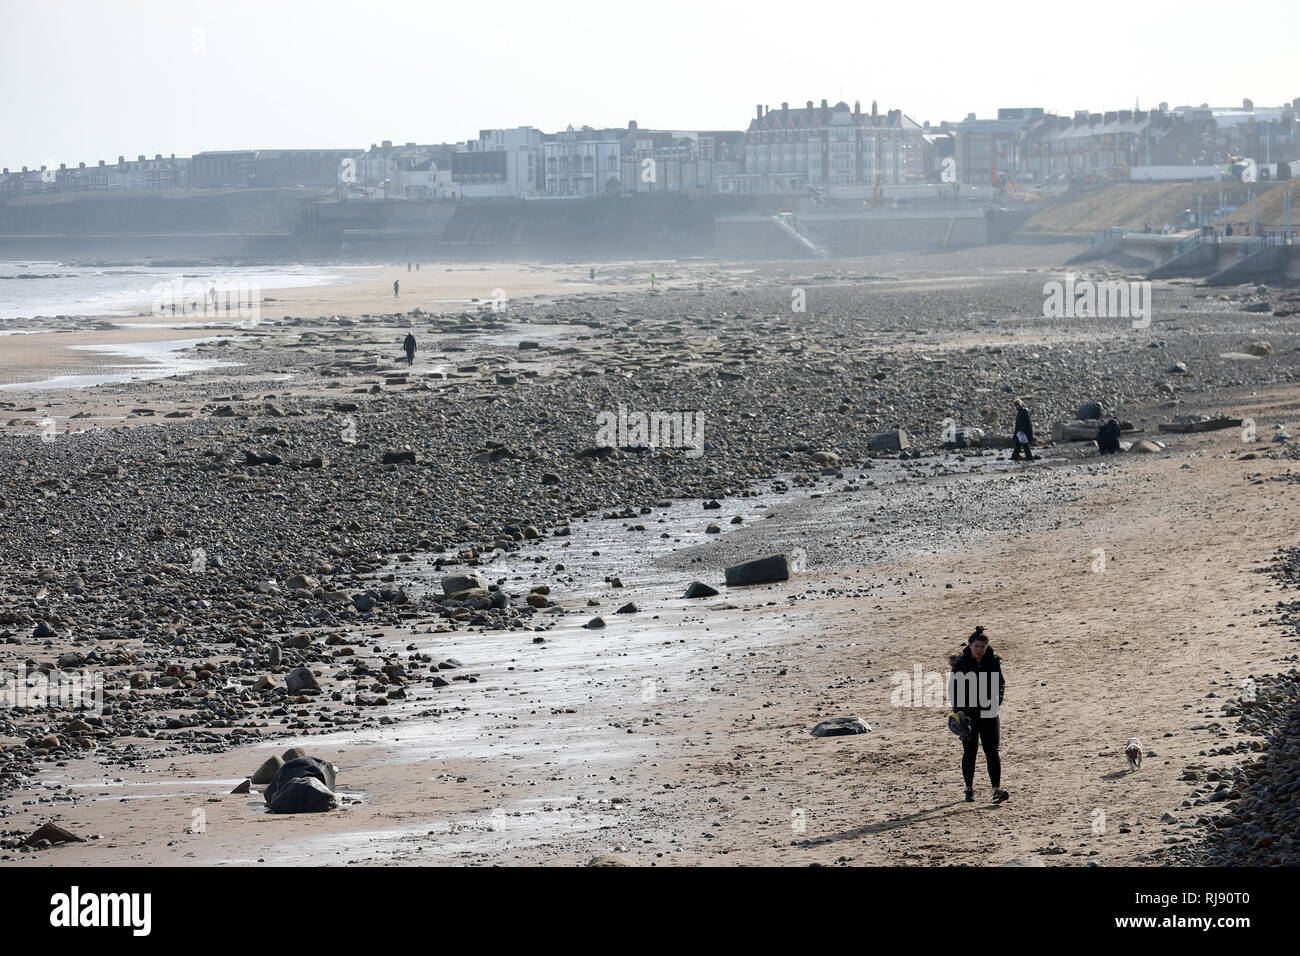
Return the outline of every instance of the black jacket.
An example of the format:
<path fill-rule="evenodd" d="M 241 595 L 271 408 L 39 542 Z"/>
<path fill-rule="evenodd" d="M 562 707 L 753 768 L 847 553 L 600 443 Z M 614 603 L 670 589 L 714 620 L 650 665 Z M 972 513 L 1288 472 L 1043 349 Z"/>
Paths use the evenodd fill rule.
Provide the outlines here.
<path fill-rule="evenodd" d="M 1015 433 L 1024 432 L 1030 442 L 1034 442 L 1034 437 L 1031 419 L 1027 409 L 1019 409 L 1016 416 L 1014 430 Z"/>
<path fill-rule="evenodd" d="M 408 334 L 405 338 L 403 344 L 403 350 L 408 353 L 414 353 L 416 350 L 416 340 L 412 334 Z"/>
<path fill-rule="evenodd" d="M 981 709 L 978 700 L 963 699 L 961 708 L 957 707 L 957 682 L 962 679 L 957 675 L 988 673 L 996 672 L 997 695 L 999 706 L 1004 699 L 1006 683 L 1002 671 L 1001 662 L 990 645 L 981 661 L 977 663 L 968 647 L 963 649 L 962 653 L 950 659 L 952 675 L 949 682 L 948 695 L 950 706 L 963 711 L 974 717 L 978 715 Z M 991 682 L 993 678 L 987 677 L 983 678 L 975 677 L 976 682 L 982 681 Z M 984 690 L 977 684 L 975 689 L 978 694 Z M 985 685 L 991 690 L 992 684 Z"/>

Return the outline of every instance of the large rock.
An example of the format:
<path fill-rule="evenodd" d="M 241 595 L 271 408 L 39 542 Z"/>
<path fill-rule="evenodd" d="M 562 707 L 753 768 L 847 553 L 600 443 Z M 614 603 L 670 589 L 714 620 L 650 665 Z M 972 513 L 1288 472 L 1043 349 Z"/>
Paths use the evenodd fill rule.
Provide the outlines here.
<path fill-rule="evenodd" d="M 789 580 L 793 574 L 803 570 L 806 557 L 802 549 L 794 549 L 791 553 L 774 555 L 728 567 L 725 572 L 725 581 L 728 586 L 741 586 L 775 582 Z"/>
<path fill-rule="evenodd" d="M 685 598 L 702 598 L 707 597 L 716 596 L 720 593 L 716 589 L 699 581 L 693 581 L 688 587 L 684 595 Z"/>
<path fill-rule="evenodd" d="M 320 758 L 307 756 L 295 759 L 284 764 L 279 770 L 265 792 L 265 800 L 272 813 L 324 812 L 338 805 L 333 790 L 335 783 L 335 771 L 333 766 Z"/>
<path fill-rule="evenodd" d="M 280 769 L 284 765 L 284 761 L 278 756 L 272 756 L 264 762 L 250 779 L 253 785 L 264 786 L 272 782 Z"/>
<path fill-rule="evenodd" d="M 822 737 L 863 734 L 871 732 L 871 727 L 858 716 L 831 718 L 818 723 L 811 731 L 813 737 Z"/>
<path fill-rule="evenodd" d="M 320 691 L 319 685 L 312 671 L 306 667 L 298 667 L 288 673 L 285 679 L 285 687 L 290 694 L 294 694 L 309 690 Z"/>
<path fill-rule="evenodd" d="M 1098 419 L 1102 418 L 1104 410 L 1100 402 L 1094 401 L 1090 401 L 1082 404 L 1076 409 L 1076 417 L 1085 420 Z"/>
<path fill-rule="evenodd" d="M 957 448 L 978 447 L 983 445 L 987 434 L 983 429 L 972 426 L 962 426 L 955 429 L 951 434 L 951 440 L 944 442 L 943 448 Z"/>
<path fill-rule="evenodd" d="M 482 574 L 477 571 L 471 571 L 467 573 L 444 576 L 441 582 L 444 595 L 450 596 L 466 590 L 481 589 L 486 591 L 488 584 Z"/>
<path fill-rule="evenodd" d="M 1135 442 L 1127 449 L 1129 453 L 1156 453 L 1164 450 L 1163 444 L 1149 440 L 1143 439 Z"/>
<path fill-rule="evenodd" d="M 277 790 L 274 796 L 268 799 L 267 804 L 270 812 L 278 814 L 314 813 L 326 812 L 335 809 L 339 803 L 334 793 L 315 777 L 299 777 L 291 780 Z"/>
<path fill-rule="evenodd" d="M 905 430 L 897 429 L 875 435 L 869 439 L 868 446 L 871 451 L 886 452 L 895 452 L 911 448 L 910 436 Z"/>
<path fill-rule="evenodd" d="M 1274 353 L 1274 347 L 1267 341 L 1263 340 L 1259 340 L 1249 344 L 1245 348 L 1245 353 L 1255 356 L 1264 356 Z"/>

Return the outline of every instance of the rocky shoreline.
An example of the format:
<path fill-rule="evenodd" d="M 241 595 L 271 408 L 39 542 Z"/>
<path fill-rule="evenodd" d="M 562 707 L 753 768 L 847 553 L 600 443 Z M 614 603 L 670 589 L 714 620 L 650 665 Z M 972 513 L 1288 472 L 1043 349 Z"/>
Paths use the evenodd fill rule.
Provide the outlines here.
<path fill-rule="evenodd" d="M 1002 267 L 953 288 L 933 277 L 869 278 L 850 267 L 815 274 L 777 266 L 746 280 L 666 278 L 664 291 L 556 299 L 440 316 L 414 312 L 323 320 L 284 319 L 199 348 L 200 355 L 242 363 L 151 389 L 110 385 L 96 391 L 127 404 L 129 425 L 78 431 L 72 420 L 48 441 L 34 433 L 41 406 L 9 402 L 10 430 L 0 445 L 0 507 L 5 517 L 0 598 L 0 671 L 102 676 L 103 713 L 79 714 L 39 706 L 10 708 L 0 715 L 0 790 L 15 790 L 40 769 L 92 753 L 105 767 L 136 764 L 154 742 L 217 751 L 257 739 L 384 723 L 384 708 L 414 685 L 476 680 L 472 666 L 409 646 L 403 654 L 378 649 L 394 629 L 548 631 L 560 617 L 549 594 L 563 565 L 537 564 L 534 580 L 521 585 L 494 578 L 488 560 L 534 539 L 564 539 L 572 522 L 590 514 L 632 520 L 673 499 L 726 500 L 791 474 L 804 481 L 939 450 L 947 421 L 1007 432 L 1013 395 L 1027 399 L 1041 434 L 1091 400 L 1146 429 L 1185 412 L 1214 413 L 1231 391 L 1296 381 L 1300 327 L 1292 292 L 1250 287 L 1210 294 L 1188 283 L 1160 287 L 1156 322 L 1141 333 L 1113 320 L 1050 321 L 1041 317 L 1043 272 Z M 599 442 L 597 417 L 619 409 L 703 414 L 702 455 L 685 446 L 633 451 Z M 397 343 L 408 328 L 422 341 L 415 368 L 397 364 Z M 910 449 L 882 447 L 875 437 L 902 428 L 912 437 Z M 467 577 L 464 588 L 432 582 L 415 567 Z M 806 291 L 807 312 L 790 312 L 793 288 Z M 1065 444 L 1050 454 L 1078 458 L 1084 447 Z"/>

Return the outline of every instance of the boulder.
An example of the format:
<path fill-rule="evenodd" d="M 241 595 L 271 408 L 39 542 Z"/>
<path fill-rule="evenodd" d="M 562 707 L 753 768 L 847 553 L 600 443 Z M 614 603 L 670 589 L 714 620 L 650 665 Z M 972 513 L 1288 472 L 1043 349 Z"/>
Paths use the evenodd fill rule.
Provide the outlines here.
<path fill-rule="evenodd" d="M 811 731 L 811 735 L 815 737 L 822 737 L 862 734 L 871 732 L 871 727 L 858 716 L 831 718 L 818 723 Z"/>
<path fill-rule="evenodd" d="M 269 812 L 279 814 L 314 813 L 325 812 L 335 809 L 338 804 L 335 794 L 318 779 L 310 776 L 293 778 L 276 790 L 274 796 L 268 795 L 267 803 Z"/>
<path fill-rule="evenodd" d="M 335 769 L 331 764 L 317 757 L 300 757 L 282 765 L 265 791 L 265 800 L 272 813 L 322 812 L 334 808 L 337 804 L 333 791 L 335 783 Z"/>
<path fill-rule="evenodd" d="M 1104 411 L 1102 404 L 1096 401 L 1090 401 L 1082 404 L 1076 409 L 1076 418 L 1089 420 L 1102 418 Z"/>
<path fill-rule="evenodd" d="M 910 436 L 905 430 L 897 429 L 875 435 L 869 438 L 868 443 L 869 450 L 877 452 L 894 452 L 909 449 L 911 445 Z"/>
<path fill-rule="evenodd" d="M 694 581 L 688 587 L 684 595 L 685 598 L 699 598 L 717 596 L 719 593 L 716 589 L 708 585 L 698 581 Z"/>
<path fill-rule="evenodd" d="M 319 685 L 313 673 L 306 667 L 298 667 L 289 672 L 285 679 L 285 688 L 290 694 L 294 694 L 309 690 L 314 691 L 320 691 Z"/>
<path fill-rule="evenodd" d="M 472 571 L 462 574 L 456 574 L 444 576 L 441 582 L 444 595 L 450 596 L 466 590 L 479 589 L 486 591 L 488 583 L 481 573 L 477 571 Z"/>
<path fill-rule="evenodd" d="M 635 865 L 621 856 L 614 854 L 602 854 L 591 859 L 586 865 L 588 867 L 630 867 Z"/>
<path fill-rule="evenodd" d="M 1268 341 L 1262 340 L 1257 340 L 1246 346 L 1244 351 L 1253 356 L 1264 356 L 1274 353 L 1274 348 Z"/>
<path fill-rule="evenodd" d="M 725 581 L 728 586 L 741 586 L 768 583 L 789 580 L 792 575 L 802 570 L 807 557 L 801 549 L 794 549 L 791 553 L 774 555 L 728 567 L 725 572 Z"/>
<path fill-rule="evenodd" d="M 278 756 L 272 756 L 263 763 L 250 779 L 253 785 L 264 786 L 272 782 L 278 772 L 285 762 Z"/>

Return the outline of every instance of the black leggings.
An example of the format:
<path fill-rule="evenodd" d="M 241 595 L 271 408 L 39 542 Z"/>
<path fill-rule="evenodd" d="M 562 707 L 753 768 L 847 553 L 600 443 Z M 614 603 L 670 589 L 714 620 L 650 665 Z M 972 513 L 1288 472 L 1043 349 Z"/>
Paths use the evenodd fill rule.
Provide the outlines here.
<path fill-rule="evenodd" d="M 999 717 L 981 717 L 977 715 L 971 717 L 971 732 L 963 743 L 962 770 L 966 788 L 972 790 L 978 748 L 982 743 L 990 781 L 995 789 L 1000 787 L 1000 758 L 998 749 L 1000 732 Z"/>

